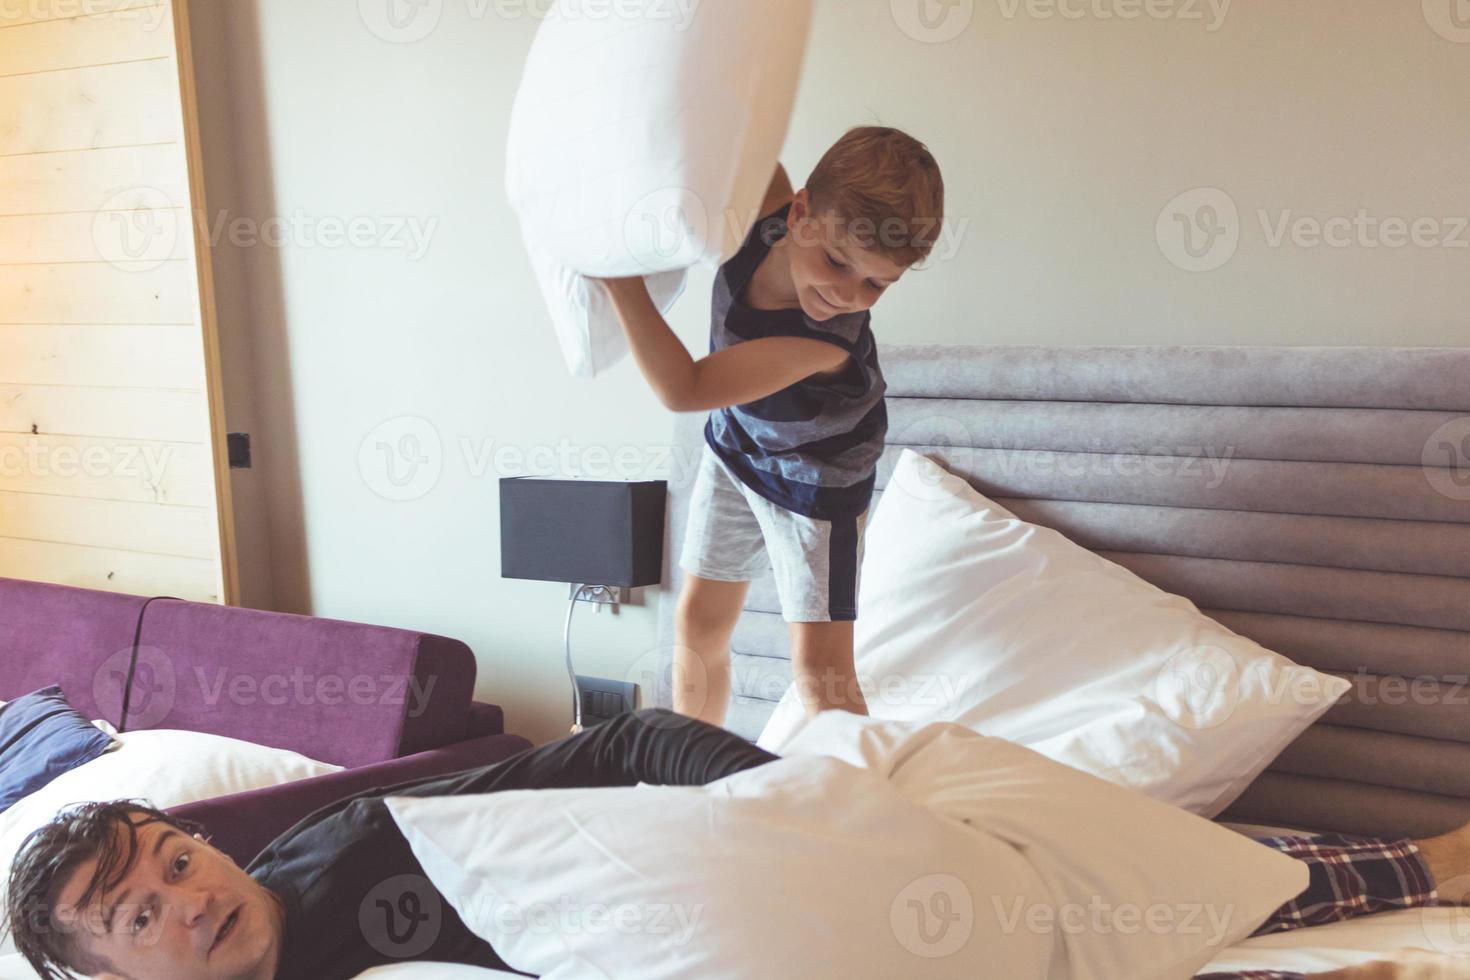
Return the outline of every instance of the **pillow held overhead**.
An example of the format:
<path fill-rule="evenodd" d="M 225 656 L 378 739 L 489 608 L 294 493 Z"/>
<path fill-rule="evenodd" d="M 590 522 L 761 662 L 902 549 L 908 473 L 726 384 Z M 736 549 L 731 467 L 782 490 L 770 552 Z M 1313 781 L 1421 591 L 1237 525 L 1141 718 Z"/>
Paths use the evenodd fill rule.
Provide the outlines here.
<path fill-rule="evenodd" d="M 600 285 L 587 279 L 644 275 L 655 304 L 666 313 L 684 289 L 688 268 L 702 263 L 715 266 L 733 254 L 754 222 L 776 166 L 789 123 L 811 20 L 811 0 L 752 0 L 684 5 L 652 0 L 593 10 L 580 0 L 556 0 L 534 41 L 513 107 L 507 144 L 506 189 L 567 364 L 575 375 L 591 377 L 608 369 L 627 353 L 622 330 Z"/>

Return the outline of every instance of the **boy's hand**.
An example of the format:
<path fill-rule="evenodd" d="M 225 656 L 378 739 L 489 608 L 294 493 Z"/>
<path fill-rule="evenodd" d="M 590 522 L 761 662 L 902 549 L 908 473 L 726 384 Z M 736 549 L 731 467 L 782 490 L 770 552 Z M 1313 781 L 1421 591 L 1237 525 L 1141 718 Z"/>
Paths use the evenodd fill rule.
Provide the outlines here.
<path fill-rule="evenodd" d="M 799 337 L 770 337 L 741 342 L 695 361 L 655 307 L 642 277 L 597 279 L 606 287 L 635 359 L 648 382 L 665 407 L 676 412 L 697 412 L 743 404 L 768 396 L 810 376 L 840 368 L 850 356 L 843 348 L 825 341 Z"/>

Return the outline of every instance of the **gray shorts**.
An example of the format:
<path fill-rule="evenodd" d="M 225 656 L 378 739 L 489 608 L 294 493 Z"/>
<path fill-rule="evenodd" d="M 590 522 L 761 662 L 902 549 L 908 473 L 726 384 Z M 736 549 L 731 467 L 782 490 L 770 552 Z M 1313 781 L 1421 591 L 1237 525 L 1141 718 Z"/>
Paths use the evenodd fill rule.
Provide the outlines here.
<path fill-rule="evenodd" d="M 856 517 L 831 521 L 801 516 L 768 500 L 741 482 L 706 444 L 703 449 L 690 500 L 689 517 L 680 560 L 681 569 L 699 577 L 723 581 L 752 581 L 772 569 L 785 622 L 854 621 L 857 617 L 857 599 L 867 511 Z"/>

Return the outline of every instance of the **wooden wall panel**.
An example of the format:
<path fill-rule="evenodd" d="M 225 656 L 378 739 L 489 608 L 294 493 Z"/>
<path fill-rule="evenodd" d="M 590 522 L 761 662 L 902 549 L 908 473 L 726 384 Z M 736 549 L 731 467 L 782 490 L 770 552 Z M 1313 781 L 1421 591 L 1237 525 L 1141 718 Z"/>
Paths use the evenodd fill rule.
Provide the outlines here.
<path fill-rule="evenodd" d="M 208 253 L 194 214 L 204 214 L 185 6 L 153 0 L 0 0 L 0 575 L 146 594 L 168 594 L 207 601 L 231 601 L 233 586 L 232 535 Z"/>
<path fill-rule="evenodd" d="M 177 81 L 172 61 L 151 60 L 129 63 L 0 78 L 0 154 L 33 153 L 170 142 L 179 140 Z"/>
<path fill-rule="evenodd" d="M 167 4 L 164 0 L 4 0 L 0 5 L 0 29 L 44 22 L 110 14 L 121 20 L 134 22 L 139 31 L 166 30 Z"/>
<path fill-rule="evenodd" d="M 89 387 L 0 384 L 0 431 L 19 433 L 37 431 L 45 433 L 116 438 L 145 438 L 170 442 L 204 444 L 208 434 L 205 422 L 206 402 L 199 391 L 119 387 Z"/>
<path fill-rule="evenodd" d="M 204 384 L 198 352 L 197 329 L 191 324 L 143 325 L 0 324 L 0 383 L 26 382 L 37 385 L 90 386 L 117 385 L 120 381 L 138 388 L 198 389 Z"/>
<path fill-rule="evenodd" d="M 0 540 L 25 540 L 95 547 L 111 551 L 130 551 L 207 560 L 213 556 L 214 514 L 212 508 L 92 499 L 80 502 L 75 498 L 43 494 L 0 491 Z"/>
<path fill-rule="evenodd" d="M 218 563 L 212 559 L 203 560 L 44 542 L 10 540 L 0 551 L 0 577 L 62 582 L 81 587 L 148 595 L 167 595 L 195 601 L 221 601 L 216 586 Z"/>
<path fill-rule="evenodd" d="M 0 433 L 0 487 L 12 492 L 43 493 L 59 496 L 145 503 L 211 506 L 213 498 L 210 458 L 206 448 L 197 444 L 61 435 Z"/>
<path fill-rule="evenodd" d="M 52 20 L 0 29 L 0 77 L 87 67 L 148 59 L 172 60 L 172 38 L 164 29 L 141 29 L 137 18 L 120 14 L 103 14 Z"/>
<path fill-rule="evenodd" d="M 152 263 L 135 264 L 102 264 L 0 265 L 0 323 L 100 324 L 105 323 L 193 323 L 197 301 L 193 294 L 194 267 L 186 262 L 169 262 L 155 268 L 144 268 Z"/>
<path fill-rule="evenodd" d="M 135 199 L 148 193 L 139 189 L 150 188 L 172 202 L 182 203 L 189 199 L 186 168 L 175 144 L 158 144 L 0 156 L 0 214 L 12 215 L 93 212 L 109 204 L 121 194 L 125 201 L 130 193 Z"/>

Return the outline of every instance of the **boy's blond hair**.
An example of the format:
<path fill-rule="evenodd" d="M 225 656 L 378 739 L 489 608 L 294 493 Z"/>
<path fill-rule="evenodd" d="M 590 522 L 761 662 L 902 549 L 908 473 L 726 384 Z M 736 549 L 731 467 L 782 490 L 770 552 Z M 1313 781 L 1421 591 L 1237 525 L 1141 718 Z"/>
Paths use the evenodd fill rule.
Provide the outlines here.
<path fill-rule="evenodd" d="M 819 217 L 832 211 L 841 222 L 841 231 L 863 247 L 875 249 L 898 265 L 911 266 L 929 256 L 937 240 L 944 212 L 944 182 L 936 161 L 925 145 L 900 130 L 884 127 L 858 127 L 850 130 L 826 152 L 807 181 L 813 214 Z"/>

